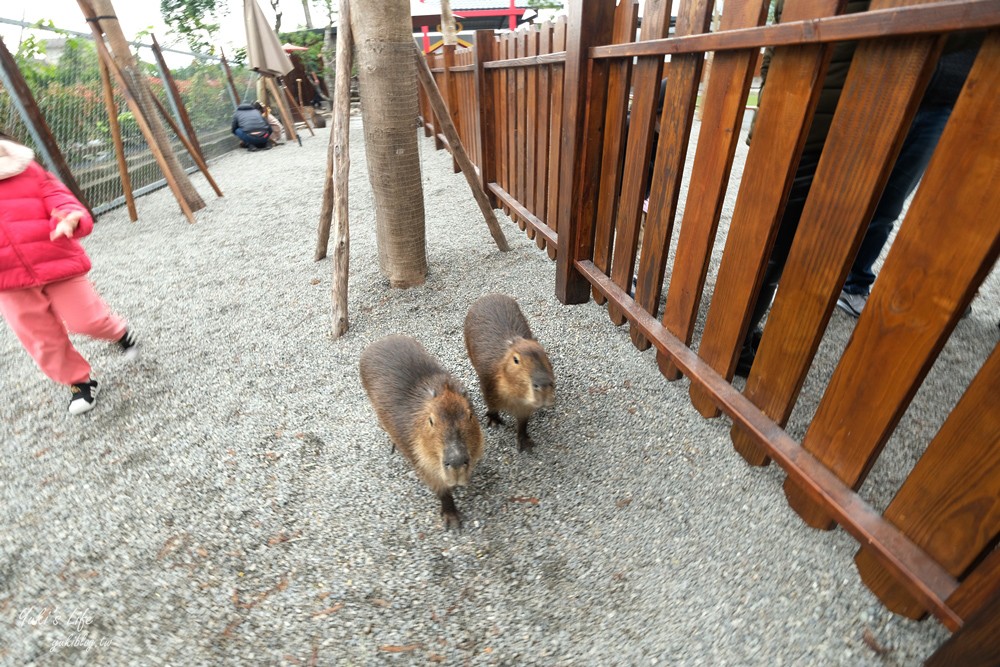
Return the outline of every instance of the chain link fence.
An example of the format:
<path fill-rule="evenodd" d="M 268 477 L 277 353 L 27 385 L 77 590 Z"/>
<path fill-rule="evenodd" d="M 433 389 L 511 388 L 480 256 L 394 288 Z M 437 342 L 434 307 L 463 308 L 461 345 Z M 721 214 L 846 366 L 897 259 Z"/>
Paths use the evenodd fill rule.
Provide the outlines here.
<path fill-rule="evenodd" d="M 15 60 L 88 203 L 95 215 L 125 204 L 124 193 L 116 159 L 114 142 L 102 86 L 97 52 L 92 36 L 51 26 L 27 25 L 17 21 L 0 18 L 0 22 L 24 26 L 20 42 L 5 41 Z M 230 132 L 234 103 L 221 62 L 217 59 L 171 49 L 170 61 L 187 58 L 189 65 L 170 69 L 206 159 L 219 156 L 236 148 L 238 144 Z M 155 160 L 117 84 L 113 83 L 115 102 L 132 189 L 137 196 L 166 184 Z M 135 44 L 133 52 L 154 93 L 179 127 L 183 127 L 166 94 L 163 78 L 150 45 Z M 35 149 L 38 159 L 42 159 L 9 91 L 0 83 L 0 129 Z M 256 99 L 256 74 L 247 68 L 229 63 L 237 93 L 243 99 Z M 186 169 L 195 170 L 194 163 L 179 140 L 167 129 L 175 152 Z"/>

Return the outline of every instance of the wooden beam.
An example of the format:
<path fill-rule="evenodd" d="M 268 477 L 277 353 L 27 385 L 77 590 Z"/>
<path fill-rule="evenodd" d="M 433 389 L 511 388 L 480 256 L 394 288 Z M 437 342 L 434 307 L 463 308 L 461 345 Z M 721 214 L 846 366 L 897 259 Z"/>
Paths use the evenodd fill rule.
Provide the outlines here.
<path fill-rule="evenodd" d="M 209 172 L 208 167 L 197 148 L 184 134 L 176 123 L 169 115 L 157 97 L 152 98 L 157 109 L 163 118 L 188 152 L 219 198 L 223 196 L 222 191 L 216 183 Z"/>
<path fill-rule="evenodd" d="M 484 216 L 487 225 L 498 248 L 504 252 L 509 251 L 509 246 L 496 218 L 486 194 L 482 187 L 475 168 L 468 156 L 457 133 L 440 92 L 434 80 L 423 54 L 414 42 L 414 54 L 418 79 L 423 87 L 446 136 L 451 146 L 453 157 L 457 160 L 462 171 Z"/>
<path fill-rule="evenodd" d="M 222 50 L 220 46 L 220 60 L 226 77 L 228 89 L 234 105 L 234 110 L 239 104 L 241 99 L 234 82 L 231 70 Z"/>
<path fill-rule="evenodd" d="M 184 129 L 190 142 L 204 163 L 204 153 L 198 140 L 197 135 L 175 81 L 171 72 L 165 61 L 159 45 L 154 35 L 151 35 L 152 45 L 152 50 L 157 61 L 164 80 L 165 88 L 168 98 L 173 100 L 173 105 L 177 112 L 180 122 Z"/>
<path fill-rule="evenodd" d="M 137 211 L 122 139 L 120 125 L 118 121 L 118 110 L 114 100 L 114 94 L 108 69 L 104 59 L 98 59 L 101 77 L 103 94 L 111 132 L 113 139 L 120 178 L 131 222 L 137 221 Z"/>
<path fill-rule="evenodd" d="M 281 93 L 271 75 L 260 74 L 265 83 L 266 88 L 272 96 L 279 110 L 279 113 L 285 126 L 290 138 L 296 140 L 301 147 L 301 140 L 296 132 L 294 122 L 288 109 Z"/>

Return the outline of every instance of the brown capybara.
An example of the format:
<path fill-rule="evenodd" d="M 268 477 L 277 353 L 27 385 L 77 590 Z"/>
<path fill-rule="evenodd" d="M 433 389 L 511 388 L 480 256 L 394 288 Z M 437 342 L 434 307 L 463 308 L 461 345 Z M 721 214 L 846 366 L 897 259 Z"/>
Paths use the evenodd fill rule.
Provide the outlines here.
<path fill-rule="evenodd" d="M 478 376 L 487 408 L 487 426 L 503 423 L 498 413 L 503 410 L 517 418 L 517 442 L 519 451 L 531 448 L 534 444 L 527 431 L 528 418 L 539 408 L 553 405 L 555 396 L 555 382 L 551 363 L 545 351 L 533 336 L 526 319 L 515 300 L 505 295 L 489 294 L 478 299 L 471 307 L 465 319 L 464 332 L 467 351 Z"/>
<path fill-rule="evenodd" d="M 417 340 L 407 336 L 392 335 L 371 343 L 360 356 L 360 375 L 363 386 L 374 408 L 380 423 L 394 445 L 411 463 L 420 477 L 441 500 L 441 513 L 446 529 L 461 528 L 461 518 L 452 494 L 453 487 L 466 485 L 483 451 L 482 433 L 466 392 L 460 383 L 437 363 Z"/>

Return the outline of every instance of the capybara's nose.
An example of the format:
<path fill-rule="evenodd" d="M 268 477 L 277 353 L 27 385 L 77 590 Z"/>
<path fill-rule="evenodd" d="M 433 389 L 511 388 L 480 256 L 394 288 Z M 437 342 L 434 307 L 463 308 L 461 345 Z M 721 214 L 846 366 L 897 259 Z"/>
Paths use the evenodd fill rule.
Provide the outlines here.
<path fill-rule="evenodd" d="M 469 461 L 468 453 L 466 448 L 461 446 L 450 446 L 446 448 L 444 460 L 444 465 L 449 468 L 460 468 L 468 465 Z"/>

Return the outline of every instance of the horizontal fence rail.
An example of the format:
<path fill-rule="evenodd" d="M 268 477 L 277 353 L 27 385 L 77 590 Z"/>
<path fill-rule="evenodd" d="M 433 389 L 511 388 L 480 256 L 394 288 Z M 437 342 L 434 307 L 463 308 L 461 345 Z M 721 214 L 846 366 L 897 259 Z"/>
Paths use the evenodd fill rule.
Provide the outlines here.
<path fill-rule="evenodd" d="M 838 0 L 788 4 L 779 24 L 766 25 L 766 0 L 726 3 L 714 32 L 709 30 L 712 6 L 707 0 L 682 0 L 672 34 L 669 2 L 648 0 L 638 36 L 635 0 L 581 0 L 570 4 L 567 18 L 500 34 L 477 32 L 472 63 L 427 56 L 431 66 L 476 79 L 447 100 L 472 124 L 461 137 L 475 146 L 480 177 L 495 206 L 502 209 L 557 262 L 556 295 L 566 304 L 596 299 L 616 324 L 628 324 L 636 348 L 654 347 L 665 379 L 689 378 L 692 404 L 708 419 L 724 412 L 732 421 L 733 448 L 752 466 L 775 461 L 788 473 L 784 488 L 790 506 L 810 525 L 825 530 L 839 524 L 860 542 L 855 564 L 863 581 L 891 610 L 914 619 L 931 613 L 956 633 L 946 655 L 973 657 L 984 626 L 1000 633 L 1000 619 L 982 619 L 1000 598 L 1000 347 L 994 347 L 885 510 L 879 513 L 857 493 L 977 290 L 995 266 L 1000 249 L 1000 160 L 1000 1 L 915 3 L 874 0 L 868 10 L 843 16 Z M 957 32 L 981 42 L 976 59 L 847 346 L 826 385 L 803 438 L 796 440 L 784 430 L 811 368 L 838 296 L 947 39 Z M 777 245 L 796 174 L 810 167 L 811 185 L 795 206 L 801 207 L 778 289 L 743 390 L 732 379 L 769 260 Z M 771 49 L 768 72 L 741 178 L 729 181 L 762 46 Z M 814 117 L 831 60 L 847 52 L 840 102 L 822 126 Z M 721 248 L 712 290 L 705 289 L 718 235 Z M 722 215 L 726 194 L 736 195 L 732 214 Z M 822 130 L 819 149 L 812 145 L 815 127 Z M 711 73 L 704 82 L 706 55 L 712 56 Z M 966 621 L 975 629 L 962 641 Z"/>

